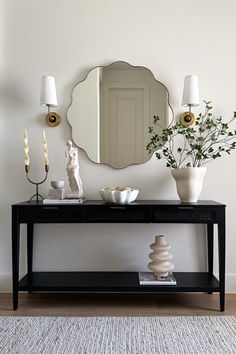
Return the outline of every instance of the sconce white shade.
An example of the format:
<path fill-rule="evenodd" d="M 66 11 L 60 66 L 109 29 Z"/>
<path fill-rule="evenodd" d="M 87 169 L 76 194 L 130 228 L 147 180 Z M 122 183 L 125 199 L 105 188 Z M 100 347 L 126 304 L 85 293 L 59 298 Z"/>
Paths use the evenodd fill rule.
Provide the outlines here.
<path fill-rule="evenodd" d="M 41 85 L 40 104 L 42 106 L 47 106 L 56 107 L 57 105 L 57 96 L 56 91 L 55 78 L 52 76 L 42 76 L 41 81 Z"/>
<path fill-rule="evenodd" d="M 199 104 L 199 96 L 198 77 L 195 75 L 186 75 L 184 81 L 184 85 L 182 101 L 182 105 L 185 106 L 198 106 Z"/>

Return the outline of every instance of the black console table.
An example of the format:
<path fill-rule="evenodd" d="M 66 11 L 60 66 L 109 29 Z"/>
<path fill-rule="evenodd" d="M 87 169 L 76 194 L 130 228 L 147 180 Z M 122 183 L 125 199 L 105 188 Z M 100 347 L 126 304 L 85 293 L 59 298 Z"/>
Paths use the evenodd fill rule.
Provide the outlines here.
<path fill-rule="evenodd" d="M 75 291 L 81 293 L 146 293 L 169 292 L 206 292 L 211 293 L 220 292 L 220 310 L 224 312 L 225 282 L 225 205 L 212 201 L 200 201 L 196 203 L 182 203 L 178 201 L 167 201 L 141 200 L 128 205 L 120 205 L 108 204 L 102 201 L 87 201 L 83 204 L 51 205 L 24 202 L 12 205 L 12 250 L 13 272 L 13 310 L 18 309 L 18 291 L 25 291 L 32 292 L 39 291 Z M 208 249 L 208 270 L 204 272 L 174 272 L 178 286 L 139 286 L 138 272 L 38 272 L 33 270 L 33 239 L 34 225 L 42 223 L 172 223 L 205 224 Z M 27 257 L 28 273 L 19 281 L 19 264 L 20 230 L 20 224 L 27 224 Z M 219 273 L 219 280 L 213 275 L 213 256 L 214 224 L 218 225 Z"/>

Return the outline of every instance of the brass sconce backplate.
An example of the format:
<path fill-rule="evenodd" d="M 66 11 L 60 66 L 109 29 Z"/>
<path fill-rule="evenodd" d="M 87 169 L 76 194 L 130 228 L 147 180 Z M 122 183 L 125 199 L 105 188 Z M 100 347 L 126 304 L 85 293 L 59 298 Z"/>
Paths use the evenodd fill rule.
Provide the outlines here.
<path fill-rule="evenodd" d="M 49 126 L 54 127 L 59 125 L 61 121 L 61 116 L 54 112 L 49 112 L 46 116 L 45 118 L 46 122 Z"/>
<path fill-rule="evenodd" d="M 181 124 L 184 126 L 189 126 L 193 124 L 194 124 L 195 120 L 195 117 L 193 113 L 191 112 L 185 112 L 180 115 L 180 119 L 179 119 Z"/>

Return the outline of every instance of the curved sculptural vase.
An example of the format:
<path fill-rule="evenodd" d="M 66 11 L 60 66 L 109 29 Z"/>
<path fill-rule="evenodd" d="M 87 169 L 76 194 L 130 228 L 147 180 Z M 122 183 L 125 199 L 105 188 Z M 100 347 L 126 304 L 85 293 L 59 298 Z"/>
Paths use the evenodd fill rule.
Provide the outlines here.
<path fill-rule="evenodd" d="M 167 242 L 165 236 L 163 235 L 158 235 L 160 236 L 155 236 L 155 242 L 149 246 L 154 251 L 149 254 L 149 258 L 153 261 L 148 264 L 148 268 L 153 272 L 155 276 L 160 277 L 164 277 L 168 276 L 169 271 L 170 272 L 174 269 L 174 265 L 169 261 L 174 257 L 170 253 L 169 251 L 171 247 Z"/>
<path fill-rule="evenodd" d="M 176 184 L 177 192 L 182 202 L 197 202 L 202 190 L 204 178 L 206 171 L 207 167 L 188 167 L 186 168 L 174 169 L 171 171 L 172 175 L 175 180 Z"/>

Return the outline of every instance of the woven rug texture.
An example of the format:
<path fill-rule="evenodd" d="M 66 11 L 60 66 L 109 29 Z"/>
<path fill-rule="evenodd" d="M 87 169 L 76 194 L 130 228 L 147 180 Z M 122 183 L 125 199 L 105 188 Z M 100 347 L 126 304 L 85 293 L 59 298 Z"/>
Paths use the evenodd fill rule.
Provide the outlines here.
<path fill-rule="evenodd" d="M 181 353 L 207 354 L 236 353 L 236 317 L 230 316 L 210 316 L 158 317 L 15 317 L 0 317 L 0 354 L 42 354 L 156 354 L 177 354 Z"/>

